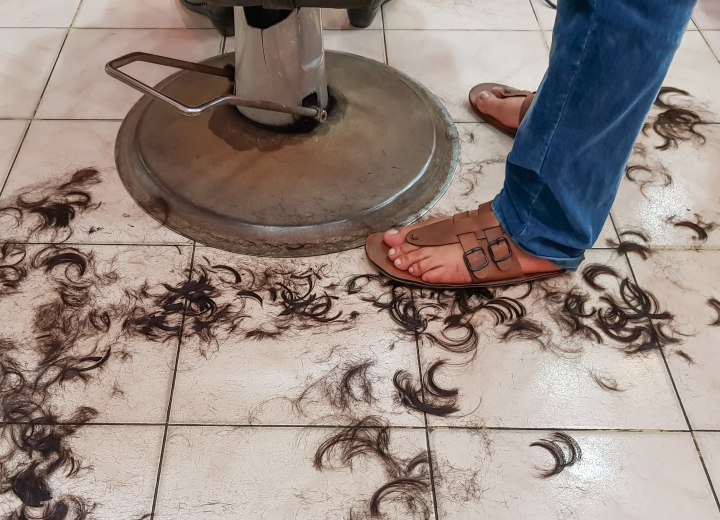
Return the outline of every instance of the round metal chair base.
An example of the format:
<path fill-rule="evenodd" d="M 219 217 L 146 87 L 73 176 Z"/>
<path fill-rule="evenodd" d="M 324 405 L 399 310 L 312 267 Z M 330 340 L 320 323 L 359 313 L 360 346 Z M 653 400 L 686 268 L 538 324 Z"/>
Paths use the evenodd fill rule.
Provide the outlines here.
<path fill-rule="evenodd" d="M 224 107 L 194 118 L 183 116 L 162 102 L 143 97 L 131 110 L 120 129 L 116 147 L 116 159 L 120 177 L 135 200 L 155 218 L 174 231 L 206 245 L 245 254 L 280 257 L 310 256 L 359 247 L 368 234 L 417 220 L 441 197 L 452 179 L 459 158 L 459 144 L 454 124 L 438 100 L 418 83 L 399 72 L 376 61 L 348 54 L 330 52 L 326 53 L 328 79 L 333 100 L 328 121 L 307 133 L 283 133 L 263 128 L 245 119 L 234 107 Z M 157 86 L 160 90 L 189 104 L 197 104 L 230 88 L 225 79 L 180 71 Z M 208 59 L 208 64 L 221 66 L 234 60 L 231 54 Z"/>

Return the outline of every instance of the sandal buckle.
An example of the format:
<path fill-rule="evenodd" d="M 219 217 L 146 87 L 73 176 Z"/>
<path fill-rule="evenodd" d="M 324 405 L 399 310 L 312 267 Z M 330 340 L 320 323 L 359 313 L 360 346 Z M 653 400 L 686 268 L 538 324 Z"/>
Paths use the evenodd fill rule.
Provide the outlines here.
<path fill-rule="evenodd" d="M 475 273 L 483 270 L 489 265 L 489 261 L 486 253 L 484 247 L 476 247 L 464 253 L 464 261 L 468 269 L 471 273 Z M 470 257 L 478 253 L 482 253 L 482 265 L 476 266 L 473 265 Z"/>
<path fill-rule="evenodd" d="M 512 258 L 512 250 L 509 241 L 504 237 L 500 237 L 488 243 L 489 244 L 488 251 L 493 261 L 497 264 L 508 260 Z M 506 248 L 506 253 L 500 257 L 497 257 L 495 253 L 494 247 L 503 244 Z"/>

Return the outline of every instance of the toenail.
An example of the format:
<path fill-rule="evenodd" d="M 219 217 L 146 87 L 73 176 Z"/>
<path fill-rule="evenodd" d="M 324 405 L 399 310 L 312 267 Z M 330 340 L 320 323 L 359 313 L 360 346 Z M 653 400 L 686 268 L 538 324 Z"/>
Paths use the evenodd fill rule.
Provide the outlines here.
<path fill-rule="evenodd" d="M 391 256 L 395 255 L 396 251 L 395 248 L 391 248 L 388 252 L 388 255 Z"/>
<path fill-rule="evenodd" d="M 490 93 L 486 91 L 483 91 L 479 93 L 478 97 L 481 99 L 485 100 L 489 98 L 490 97 Z"/>
<path fill-rule="evenodd" d="M 414 267 L 410 267 L 409 270 L 409 271 L 411 274 L 414 273 L 415 270 Z"/>
<path fill-rule="evenodd" d="M 400 258 L 399 258 L 394 261 L 394 265 L 399 267 L 400 266 L 402 262 Z"/>
<path fill-rule="evenodd" d="M 390 230 L 386 232 L 391 235 L 395 235 L 398 234 L 399 231 L 396 229 L 390 229 Z"/>

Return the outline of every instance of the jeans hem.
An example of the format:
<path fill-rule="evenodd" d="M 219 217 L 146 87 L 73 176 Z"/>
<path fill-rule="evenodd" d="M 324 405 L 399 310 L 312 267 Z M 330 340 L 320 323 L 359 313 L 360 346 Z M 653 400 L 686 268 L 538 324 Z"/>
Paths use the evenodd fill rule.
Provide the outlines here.
<path fill-rule="evenodd" d="M 515 236 L 507 225 L 504 215 L 500 206 L 497 202 L 499 197 L 492 201 L 492 209 L 495 216 L 503 229 L 520 249 L 526 253 L 535 257 L 549 261 L 561 268 L 572 272 L 576 271 L 585 259 L 584 254 L 573 258 L 563 257 L 565 258 L 547 256 L 545 255 L 537 254 L 529 250 L 522 245 L 522 239 L 519 239 Z"/>

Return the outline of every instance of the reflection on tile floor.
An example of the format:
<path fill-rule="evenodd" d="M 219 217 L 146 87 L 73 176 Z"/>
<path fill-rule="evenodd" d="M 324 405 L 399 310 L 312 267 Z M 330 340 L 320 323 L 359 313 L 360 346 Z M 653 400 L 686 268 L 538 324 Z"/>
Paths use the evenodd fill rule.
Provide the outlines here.
<path fill-rule="evenodd" d="M 662 127 L 667 107 L 655 106 L 625 175 L 612 216 L 578 272 L 551 281 L 496 291 L 440 293 L 397 287 L 375 273 L 360 250 L 290 261 L 251 258 L 202 247 L 162 227 L 135 205 L 116 175 L 113 146 L 120 120 L 138 96 L 104 75 L 105 61 L 136 49 L 195 60 L 219 53 L 223 42 L 205 18 L 183 11 L 175 0 L 113 2 L 106 0 L 29 0 L 19 5 L 0 0 L 0 309 L 0 518 L 131 520 L 166 519 L 365 520 L 588 519 L 719 520 L 720 510 L 712 489 L 720 487 L 720 354 L 720 184 L 716 175 L 720 151 L 720 15 L 713 0 L 701 0 L 666 85 L 677 90 L 664 94 L 666 103 L 697 113 L 696 126 Z M 463 156 L 455 180 L 430 215 L 450 215 L 491 199 L 500 188 L 511 139 L 480 122 L 467 106 L 466 91 L 477 82 L 498 81 L 535 89 L 549 55 L 544 40 L 555 16 L 544 0 L 392 0 L 368 31 L 351 30 L 345 11 L 324 11 L 325 47 L 385 61 L 422 81 L 440 97 L 458 124 Z M 167 71 L 145 66 L 135 71 L 152 83 Z"/>
<path fill-rule="evenodd" d="M 62 45 L 67 30 L 56 28 L 30 29 L 23 28 L 0 28 L 0 41 L 2 45 L 2 53 L 0 53 L 0 103 L 0 118 L 11 119 L 32 118 L 36 107 Z"/>
<path fill-rule="evenodd" d="M 589 252 L 578 274 L 537 284 L 527 297 L 527 287 L 497 292 L 494 299 L 481 303 L 472 299 L 468 301 L 469 312 L 458 312 L 462 302 L 426 291 L 415 299 L 419 308 L 431 308 L 437 314 L 437 302 L 450 304 L 439 312 L 439 319 L 428 318 L 430 325 L 420 336 L 421 369 L 426 374 L 438 361 L 444 364 L 435 372 L 440 388 L 458 388 L 457 414 L 429 416 L 431 425 L 519 428 L 683 429 L 687 427 L 661 356 L 655 351 L 633 352 L 640 343 L 622 341 L 608 326 L 614 300 L 623 304 L 629 288 L 624 281 L 631 279 L 626 259 L 608 251 L 595 250 Z M 617 274 L 596 278 L 600 288 L 592 288 L 586 275 L 597 265 L 612 267 Z M 466 339 L 467 331 L 473 331 L 476 337 Z M 582 309 L 573 314 L 569 309 L 574 306 Z M 462 320 L 455 327 L 456 317 Z M 515 328 L 524 323 L 525 329 Z"/>
<path fill-rule="evenodd" d="M 596 520 L 608 518 L 672 520 L 682 518 L 713 520 L 718 516 L 717 507 L 701 465 L 691 436 L 685 433 L 599 432 L 571 432 L 581 452 L 579 460 L 553 477 L 543 479 L 541 473 L 554 466 L 553 456 L 546 449 L 530 445 L 549 436 L 549 432 L 438 430 L 431 431 L 430 444 L 434 454 L 438 509 L 440 518 L 463 520 L 486 518 L 498 520 L 561 518 L 577 518 Z"/>

